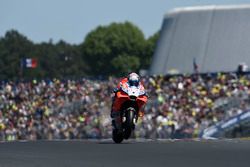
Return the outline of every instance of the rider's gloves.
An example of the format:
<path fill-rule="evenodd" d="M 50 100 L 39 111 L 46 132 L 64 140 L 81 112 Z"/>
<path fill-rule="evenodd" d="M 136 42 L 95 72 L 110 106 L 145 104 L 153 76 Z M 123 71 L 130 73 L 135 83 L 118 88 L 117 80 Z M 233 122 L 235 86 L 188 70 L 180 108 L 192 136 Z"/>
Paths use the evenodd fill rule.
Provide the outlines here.
<path fill-rule="evenodd" d="M 113 93 L 117 93 L 119 90 L 119 88 L 114 88 L 113 91 Z"/>

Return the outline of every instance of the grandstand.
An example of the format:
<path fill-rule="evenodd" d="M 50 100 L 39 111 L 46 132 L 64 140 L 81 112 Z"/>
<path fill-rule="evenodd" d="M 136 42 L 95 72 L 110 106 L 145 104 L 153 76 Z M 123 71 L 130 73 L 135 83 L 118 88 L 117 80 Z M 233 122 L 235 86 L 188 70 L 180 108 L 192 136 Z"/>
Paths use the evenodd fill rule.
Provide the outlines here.
<path fill-rule="evenodd" d="M 0 83 L 0 141 L 54 139 L 83 139 L 90 138 L 95 139 L 106 138 L 110 138 L 112 130 L 110 116 L 111 96 L 111 92 L 118 80 L 115 78 L 104 81 L 84 79 L 78 80 L 47 80 L 23 82 L 14 82 L 10 81 Z M 149 101 L 144 110 L 146 115 L 137 123 L 134 138 L 160 139 L 171 138 L 190 138 L 208 136 L 208 134 L 203 131 L 213 125 L 218 124 L 215 135 L 222 134 L 221 127 L 228 137 L 233 137 L 240 132 L 235 130 L 231 135 L 227 128 L 236 127 L 224 121 L 236 118 L 238 121 L 233 122 L 238 127 L 242 125 L 240 121 L 250 122 L 248 118 L 249 114 L 245 115 L 249 110 L 250 106 L 249 94 L 250 95 L 250 74 L 238 75 L 234 73 L 217 74 L 159 76 L 143 77 L 142 80 L 150 97 Z M 244 132 L 244 136 L 248 136 L 250 132 Z"/>
<path fill-rule="evenodd" d="M 211 6 L 178 8 L 171 11 L 164 16 L 159 40 L 154 55 L 152 64 L 150 70 L 150 74 L 167 74 L 172 72 L 179 73 L 192 73 L 197 71 L 201 73 L 222 71 L 227 72 L 236 70 L 239 64 L 243 63 L 249 66 L 250 62 L 249 56 L 250 50 L 250 35 L 249 31 L 250 27 L 250 5 L 229 5 L 227 6 Z"/>

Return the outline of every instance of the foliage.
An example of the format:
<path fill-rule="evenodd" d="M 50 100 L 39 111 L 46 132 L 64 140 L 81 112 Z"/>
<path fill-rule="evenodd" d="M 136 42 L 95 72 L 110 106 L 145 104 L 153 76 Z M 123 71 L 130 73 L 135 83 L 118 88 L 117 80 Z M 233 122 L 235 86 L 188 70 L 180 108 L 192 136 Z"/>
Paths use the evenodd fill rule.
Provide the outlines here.
<path fill-rule="evenodd" d="M 144 49 L 146 43 L 143 34 L 140 29 L 131 23 L 126 22 L 124 23 L 113 23 L 107 26 L 100 26 L 88 34 L 85 41 L 82 45 L 82 52 L 84 56 L 87 63 L 92 67 L 90 73 L 93 75 L 107 75 L 118 74 L 124 72 L 122 68 L 117 68 L 117 66 L 114 66 L 117 59 L 121 60 L 121 57 L 117 58 L 117 57 L 122 55 L 133 56 L 140 58 Z M 127 64 L 134 64 L 134 62 L 127 62 Z M 143 63 L 141 62 L 135 62 L 137 63 Z M 132 67 L 134 65 L 128 65 Z M 131 70 L 136 70 L 135 68 Z"/>
<path fill-rule="evenodd" d="M 123 55 L 118 55 L 118 56 L 113 59 L 112 58 L 111 64 L 114 68 L 116 72 L 116 73 L 113 74 L 120 75 L 125 75 L 129 73 L 130 72 L 134 71 L 138 71 L 139 65 L 140 67 L 140 62 L 139 58 L 135 56 Z"/>
<path fill-rule="evenodd" d="M 18 33 L 17 31 L 11 30 L 12 31 L 8 31 L 5 35 L 5 37 L 0 39 L 0 58 L 1 62 L 0 75 L 1 78 L 6 78 L 10 77 L 17 78 L 22 75 L 22 72 L 20 66 L 20 59 L 26 57 L 33 57 L 32 52 L 34 46 L 32 42 L 30 41 L 24 36 Z"/>
<path fill-rule="evenodd" d="M 91 76 L 105 76 L 114 75 L 119 76 L 131 71 L 138 71 L 142 68 L 147 69 L 149 66 L 157 38 L 158 40 L 159 33 L 155 34 L 147 40 L 145 39 L 141 30 L 133 24 L 129 22 L 122 23 L 112 23 L 106 26 L 100 26 L 89 33 L 81 44 L 77 45 L 69 44 L 62 40 L 55 44 L 51 41 L 36 44 L 15 30 L 7 31 L 4 37 L 0 37 L 0 79 L 18 79 L 22 78 L 26 79 L 35 78 L 57 78 Z M 34 69 L 25 68 L 21 68 L 21 58 L 36 58 L 38 61 L 38 67 Z"/>

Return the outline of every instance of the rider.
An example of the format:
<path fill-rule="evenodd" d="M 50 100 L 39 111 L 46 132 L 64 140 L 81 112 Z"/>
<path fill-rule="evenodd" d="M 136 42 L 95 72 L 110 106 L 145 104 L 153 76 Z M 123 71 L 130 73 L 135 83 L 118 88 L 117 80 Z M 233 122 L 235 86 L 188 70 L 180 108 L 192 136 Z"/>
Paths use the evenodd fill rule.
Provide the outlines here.
<path fill-rule="evenodd" d="M 112 123 L 113 128 L 116 129 L 121 130 L 121 123 L 122 121 L 120 115 L 120 111 L 121 107 L 124 102 L 124 99 L 118 98 L 117 99 L 116 93 L 120 91 L 122 87 L 127 88 L 131 86 L 134 86 L 138 88 L 142 93 L 143 91 L 145 96 L 146 95 L 144 87 L 140 81 L 140 79 L 139 75 L 133 72 L 128 75 L 128 76 L 121 79 L 119 84 L 118 85 L 114 90 L 115 95 L 113 101 L 111 113 Z M 143 114 L 139 109 L 139 116 L 142 116 Z M 141 107 L 140 105 L 139 107 Z"/>

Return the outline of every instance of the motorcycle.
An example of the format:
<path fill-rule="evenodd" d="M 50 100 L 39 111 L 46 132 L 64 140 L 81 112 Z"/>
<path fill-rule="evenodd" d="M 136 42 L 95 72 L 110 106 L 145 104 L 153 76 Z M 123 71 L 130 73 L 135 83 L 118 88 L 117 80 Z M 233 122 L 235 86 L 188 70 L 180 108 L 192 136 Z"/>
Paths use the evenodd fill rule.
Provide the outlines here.
<path fill-rule="evenodd" d="M 140 109 L 146 104 L 147 100 L 147 96 L 144 91 L 141 90 L 134 86 L 133 86 L 125 88 L 123 87 L 122 86 L 121 90 L 116 93 L 117 98 L 121 98 L 121 101 L 123 101 L 121 109 L 120 116 L 122 121 L 122 125 L 121 130 L 113 129 L 112 136 L 113 141 L 116 143 L 120 143 L 125 139 L 129 139 L 131 135 L 135 128 L 135 124 L 137 123 Z"/>

